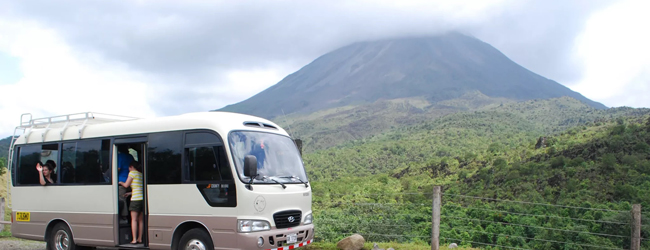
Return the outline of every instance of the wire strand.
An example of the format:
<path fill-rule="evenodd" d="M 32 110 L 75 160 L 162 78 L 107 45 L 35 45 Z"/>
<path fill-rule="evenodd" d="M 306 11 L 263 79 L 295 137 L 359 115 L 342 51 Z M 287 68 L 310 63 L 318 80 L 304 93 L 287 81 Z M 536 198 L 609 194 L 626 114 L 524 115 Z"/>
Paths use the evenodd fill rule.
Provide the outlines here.
<path fill-rule="evenodd" d="M 339 222 L 335 220 L 331 220 L 325 219 L 320 221 L 338 222 L 334 224 L 341 225 L 358 225 L 369 226 L 388 227 L 412 227 L 412 225 L 407 225 L 403 224 L 399 225 L 387 225 L 377 224 L 363 223 L 357 224 L 341 223 L 337 223 Z"/>
<path fill-rule="evenodd" d="M 540 217 L 554 218 L 565 219 L 569 219 L 573 220 L 590 222 L 605 223 L 613 224 L 626 225 L 631 225 L 628 223 L 617 222 L 611 221 L 592 220 L 586 219 L 582 219 L 569 217 L 553 216 L 543 215 L 539 215 L 520 213 L 511 212 L 500 210 L 483 209 L 479 208 L 474 208 L 466 206 L 461 206 L 461 207 L 469 209 L 484 211 L 495 212 L 512 214 L 517 215 L 527 216 Z"/>
<path fill-rule="evenodd" d="M 381 193 L 357 194 L 352 194 L 348 193 L 344 194 L 340 193 L 321 193 L 320 194 L 325 195 L 330 194 L 328 195 L 343 196 L 347 195 L 360 196 L 372 196 L 391 195 L 431 195 L 434 193 L 412 193 L 409 192 L 405 193 Z M 315 195 L 319 194 L 319 193 L 314 193 L 314 195 Z"/>
<path fill-rule="evenodd" d="M 406 206 L 425 206 L 430 207 L 433 205 L 431 204 L 425 204 L 419 203 L 421 204 L 413 203 L 369 203 L 349 202 L 313 202 L 315 203 L 328 204 L 332 204 L 343 205 L 341 204 L 360 206 L 377 206 L 381 207 Z"/>
<path fill-rule="evenodd" d="M 621 213 L 625 212 L 629 212 L 631 211 L 616 210 L 602 209 L 594 208 L 590 208 L 571 206 L 558 205 L 539 203 L 532 202 L 518 201 L 505 200 L 499 199 L 489 198 L 470 196 L 465 195 L 449 194 L 444 193 L 441 195 L 446 196 L 450 196 L 461 197 L 477 199 L 504 202 L 518 203 L 522 204 L 537 205 L 546 206 L 559 207 L 566 208 L 581 209 L 590 210 L 601 211 L 616 212 Z"/>
<path fill-rule="evenodd" d="M 536 241 L 540 241 L 547 242 L 565 244 L 575 245 L 587 247 L 592 247 L 606 249 L 621 250 L 625 250 L 621 248 L 614 248 L 601 246 L 585 244 L 572 243 L 568 242 L 563 242 L 551 240 L 533 238 L 511 235 L 499 234 L 484 232 L 475 230 L 471 230 L 467 229 L 469 230 L 462 230 L 465 231 L 474 232 L 478 233 L 495 235 L 499 236 L 514 237 L 519 238 Z"/>
<path fill-rule="evenodd" d="M 405 235 L 393 235 L 385 234 L 371 233 L 357 232 L 355 233 L 338 233 L 336 234 L 350 235 L 354 234 L 367 235 L 377 236 L 392 237 L 403 237 L 420 238 L 428 238 L 432 237 L 428 235 L 426 236 Z M 331 233 L 335 233 L 337 232 L 333 232 Z"/>
<path fill-rule="evenodd" d="M 531 228 L 535 228 L 547 230 L 560 231 L 577 233 L 581 233 L 600 236 L 618 237 L 621 238 L 631 238 L 628 236 L 614 235 L 595 233 L 581 231 L 577 231 L 562 229 L 549 228 L 543 227 L 518 224 L 503 222 L 497 222 L 478 219 L 474 219 L 458 217 L 448 216 L 444 216 L 444 217 L 457 219 L 466 220 L 478 221 L 483 222 L 500 224 L 505 225 L 519 226 Z"/>
<path fill-rule="evenodd" d="M 484 245 L 497 247 L 501 247 L 510 249 L 527 250 L 533 250 L 531 249 L 523 248 L 511 247 L 500 245 L 485 243 L 477 242 L 466 240 L 451 238 L 444 237 L 440 237 L 441 239 L 452 240 L 462 242 L 468 242 L 468 243 Z"/>
<path fill-rule="evenodd" d="M 401 217 L 399 216 L 406 217 L 421 217 L 431 220 L 432 215 L 430 214 L 420 215 L 422 214 L 392 214 L 378 213 L 374 213 L 372 214 L 367 215 L 370 216 L 374 217 L 379 216 L 388 216 L 393 217 L 391 216 Z M 354 213 L 352 215 L 356 217 L 365 217 L 363 216 L 359 216 Z"/>

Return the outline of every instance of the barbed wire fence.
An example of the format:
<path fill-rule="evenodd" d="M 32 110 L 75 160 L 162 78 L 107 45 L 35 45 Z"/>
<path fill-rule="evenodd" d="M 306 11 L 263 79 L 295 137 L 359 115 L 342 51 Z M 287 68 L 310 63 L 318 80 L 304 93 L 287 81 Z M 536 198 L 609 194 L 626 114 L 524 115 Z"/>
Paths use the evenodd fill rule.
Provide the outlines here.
<path fill-rule="evenodd" d="M 650 225 L 641 225 L 641 217 L 648 218 L 647 213 L 641 213 L 639 205 L 633 205 L 630 210 L 625 210 L 584 206 L 572 206 L 510 200 L 446 193 L 438 194 L 438 211 L 436 211 L 435 188 L 433 193 L 384 193 L 324 194 L 314 201 L 315 222 L 317 226 L 316 241 L 336 242 L 353 234 L 361 234 L 368 242 L 427 243 L 437 250 L 439 245 L 446 245 L 453 243 L 463 246 L 490 249 L 630 249 L 635 250 L 650 249 L 650 240 L 646 238 L 650 232 Z"/>

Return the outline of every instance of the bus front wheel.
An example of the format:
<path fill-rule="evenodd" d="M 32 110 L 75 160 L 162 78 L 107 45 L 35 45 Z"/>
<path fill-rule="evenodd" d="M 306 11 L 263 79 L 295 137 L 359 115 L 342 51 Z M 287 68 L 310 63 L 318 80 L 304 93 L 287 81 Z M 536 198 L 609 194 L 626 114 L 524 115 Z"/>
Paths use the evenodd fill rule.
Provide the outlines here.
<path fill-rule="evenodd" d="M 209 235 L 204 229 L 195 228 L 186 232 L 181 238 L 179 244 L 179 250 L 206 250 L 210 249 L 210 250 L 214 249 L 211 239 Z"/>
<path fill-rule="evenodd" d="M 49 239 L 47 241 L 47 250 L 77 250 L 73 240 L 71 232 L 68 226 L 64 223 L 57 223 L 52 229 L 49 235 Z"/>

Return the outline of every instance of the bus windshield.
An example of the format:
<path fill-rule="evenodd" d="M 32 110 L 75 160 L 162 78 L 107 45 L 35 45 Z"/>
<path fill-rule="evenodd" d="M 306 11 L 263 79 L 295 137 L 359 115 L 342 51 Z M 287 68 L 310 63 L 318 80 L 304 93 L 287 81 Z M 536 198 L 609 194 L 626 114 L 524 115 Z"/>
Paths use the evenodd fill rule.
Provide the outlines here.
<path fill-rule="evenodd" d="M 251 155 L 255 156 L 257 160 L 258 176 L 253 183 L 304 183 L 308 182 L 306 174 L 297 148 L 292 140 L 288 137 L 280 135 L 260 132 L 242 131 L 230 132 L 229 139 L 229 143 L 240 180 L 247 183 L 251 179 L 243 175 L 244 163 L 244 159 L 246 155 Z"/>

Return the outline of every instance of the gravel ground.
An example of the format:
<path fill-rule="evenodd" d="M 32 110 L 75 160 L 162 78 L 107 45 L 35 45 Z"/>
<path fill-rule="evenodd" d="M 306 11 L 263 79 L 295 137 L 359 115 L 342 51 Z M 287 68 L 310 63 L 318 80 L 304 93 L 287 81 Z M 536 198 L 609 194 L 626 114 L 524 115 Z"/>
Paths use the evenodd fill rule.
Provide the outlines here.
<path fill-rule="evenodd" d="M 46 250 L 46 246 L 45 242 L 19 239 L 11 237 L 0 237 L 0 250 Z M 116 248 L 108 248 L 101 247 L 96 250 L 113 250 Z"/>
<path fill-rule="evenodd" d="M 45 250 L 45 242 L 34 241 L 24 240 L 14 238 L 4 237 L 0 237 L 0 249 L 5 250 Z"/>
<path fill-rule="evenodd" d="M 26 240 L 9 237 L 0 237 L 0 250 L 46 250 L 46 246 L 45 242 Z M 116 249 L 114 248 L 105 248 L 97 248 L 97 250 L 103 250 Z"/>

